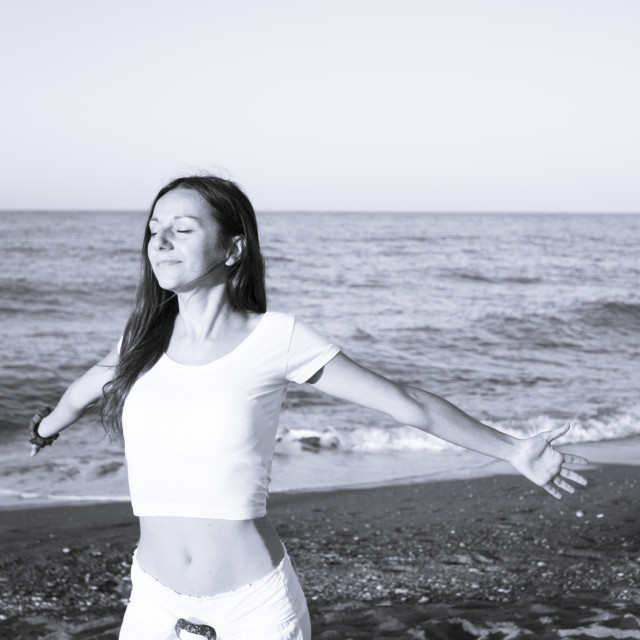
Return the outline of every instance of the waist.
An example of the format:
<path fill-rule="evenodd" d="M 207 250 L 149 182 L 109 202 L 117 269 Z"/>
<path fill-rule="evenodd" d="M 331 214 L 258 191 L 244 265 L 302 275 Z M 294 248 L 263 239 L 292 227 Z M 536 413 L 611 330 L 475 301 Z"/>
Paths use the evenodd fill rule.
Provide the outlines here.
<path fill-rule="evenodd" d="M 283 546 L 268 517 L 245 520 L 226 520 L 184 517 L 142 516 L 140 520 L 140 540 L 137 552 L 137 559 L 142 569 L 162 583 L 177 592 L 189 595 L 214 595 L 230 591 L 259 579 L 279 564 L 284 556 Z"/>

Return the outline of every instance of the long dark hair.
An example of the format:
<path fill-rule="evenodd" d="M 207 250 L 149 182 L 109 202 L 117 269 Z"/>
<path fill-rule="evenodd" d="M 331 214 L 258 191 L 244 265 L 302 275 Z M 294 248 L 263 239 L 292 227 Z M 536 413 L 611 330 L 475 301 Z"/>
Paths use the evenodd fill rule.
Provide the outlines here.
<path fill-rule="evenodd" d="M 177 296 L 173 293 L 160 287 L 153 273 L 147 251 L 151 236 L 148 224 L 159 198 L 176 188 L 196 190 L 210 205 L 212 215 L 220 226 L 225 242 L 236 236 L 244 236 L 246 244 L 239 260 L 228 269 L 227 295 L 233 310 L 263 314 L 266 310 L 265 273 L 264 260 L 260 250 L 257 223 L 254 210 L 248 198 L 235 183 L 215 176 L 190 176 L 173 180 L 159 191 L 151 206 L 143 238 L 140 278 L 131 313 L 125 327 L 119 360 L 113 379 L 104 387 L 100 408 L 103 425 L 108 434 L 117 438 L 122 438 L 122 411 L 126 397 L 137 379 L 155 364 L 168 347 L 178 309 Z"/>

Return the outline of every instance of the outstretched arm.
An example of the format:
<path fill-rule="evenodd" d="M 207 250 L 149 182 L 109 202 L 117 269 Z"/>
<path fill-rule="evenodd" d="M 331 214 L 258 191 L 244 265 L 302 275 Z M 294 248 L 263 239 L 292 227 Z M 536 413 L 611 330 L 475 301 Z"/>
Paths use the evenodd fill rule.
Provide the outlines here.
<path fill-rule="evenodd" d="M 118 353 L 115 349 L 85 373 L 71 383 L 52 412 L 44 417 L 37 427 L 37 434 L 46 438 L 58 433 L 70 426 L 75 422 L 85 413 L 89 406 L 96 402 L 101 397 L 103 386 L 112 379 L 118 359 Z M 42 447 L 32 444 L 31 455 L 36 455 Z"/>
<path fill-rule="evenodd" d="M 357 364 L 341 352 L 308 381 L 316 388 L 330 395 L 386 413 L 401 423 L 413 426 L 454 444 L 508 462 L 519 472 L 557 498 L 561 497 L 560 489 L 573 494 L 574 488 L 567 480 L 586 485 L 586 480 L 579 474 L 567 468 L 567 464 L 587 464 L 583 457 L 557 452 L 551 443 L 565 433 L 569 427 L 563 427 L 528 438 L 519 439 L 496 430 L 474 419 L 441 397 L 416 387 L 395 383 Z"/>

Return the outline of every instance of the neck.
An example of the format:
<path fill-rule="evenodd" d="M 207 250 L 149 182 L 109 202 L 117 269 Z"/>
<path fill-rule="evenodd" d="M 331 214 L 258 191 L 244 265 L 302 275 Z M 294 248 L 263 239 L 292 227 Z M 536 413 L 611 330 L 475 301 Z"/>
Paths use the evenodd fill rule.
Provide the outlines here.
<path fill-rule="evenodd" d="M 178 299 L 179 311 L 174 328 L 181 332 L 188 340 L 199 344 L 223 334 L 228 326 L 239 313 L 233 309 L 227 295 L 225 282 L 211 288 L 198 290 L 187 293 L 178 293 Z"/>

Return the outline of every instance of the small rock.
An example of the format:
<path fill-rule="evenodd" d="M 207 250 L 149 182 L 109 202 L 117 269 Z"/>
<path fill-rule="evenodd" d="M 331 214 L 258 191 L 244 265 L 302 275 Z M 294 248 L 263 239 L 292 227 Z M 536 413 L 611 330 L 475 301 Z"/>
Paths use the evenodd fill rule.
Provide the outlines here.
<path fill-rule="evenodd" d="M 481 563 L 488 564 L 493 564 L 495 561 L 491 558 L 479 553 L 474 553 L 473 558 L 477 561 Z"/>
<path fill-rule="evenodd" d="M 366 608 L 366 605 L 362 605 L 361 603 L 355 602 L 340 602 L 333 605 L 332 608 L 333 611 L 346 611 L 357 610 L 361 609 Z"/>
<path fill-rule="evenodd" d="M 399 632 L 406 630 L 407 626 L 395 618 L 391 618 L 381 623 L 378 627 L 378 630 L 386 632 L 390 632 L 394 633 Z"/>
<path fill-rule="evenodd" d="M 460 564 L 467 565 L 472 564 L 472 559 L 470 555 L 464 554 L 456 554 L 449 562 L 453 564 Z"/>
<path fill-rule="evenodd" d="M 555 608 L 540 603 L 536 603 L 531 606 L 531 612 L 538 614 L 549 614 L 555 612 Z"/>
<path fill-rule="evenodd" d="M 628 613 L 623 616 L 623 619 L 619 623 L 619 629 L 629 630 L 636 629 L 640 629 L 640 620 L 632 614 Z"/>
<path fill-rule="evenodd" d="M 330 626 L 333 626 L 341 622 L 345 619 L 345 614 L 337 612 L 329 612 L 324 614 L 321 619 L 323 624 Z"/>

